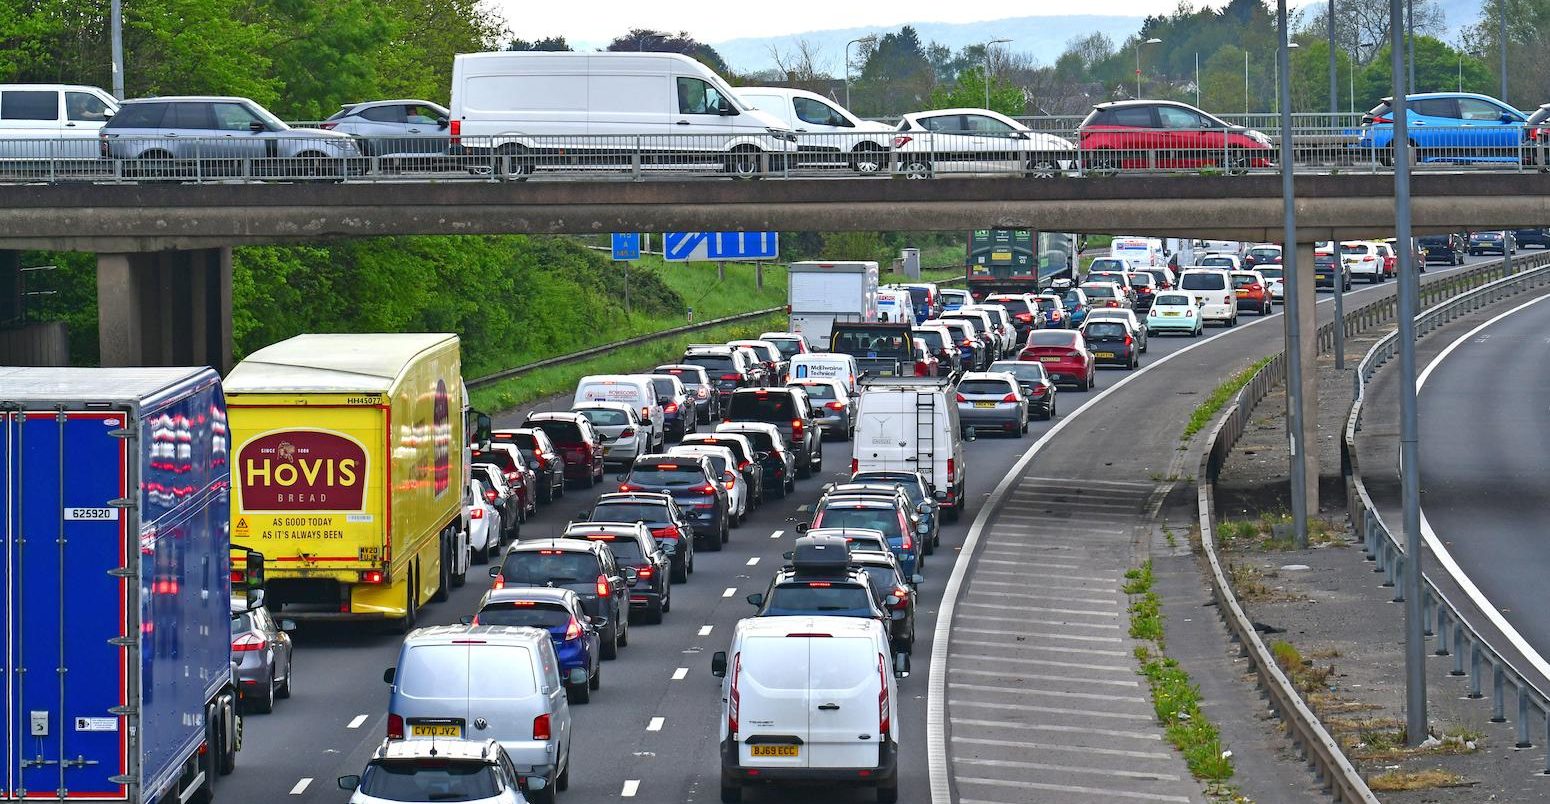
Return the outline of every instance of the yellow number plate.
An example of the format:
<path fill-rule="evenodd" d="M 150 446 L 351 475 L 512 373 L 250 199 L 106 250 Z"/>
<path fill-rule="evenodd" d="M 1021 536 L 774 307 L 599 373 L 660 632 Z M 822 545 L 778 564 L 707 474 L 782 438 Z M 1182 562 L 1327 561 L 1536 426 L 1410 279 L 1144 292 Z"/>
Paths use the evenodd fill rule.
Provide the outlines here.
<path fill-rule="evenodd" d="M 996 406 L 996 402 L 984 401 L 978 401 L 974 403 L 976 408 L 993 408 Z"/>
<path fill-rule="evenodd" d="M 428 724 L 418 725 L 410 724 L 410 737 L 437 737 L 462 738 L 461 726 L 454 724 Z"/>
<path fill-rule="evenodd" d="M 1116 355 L 1112 352 L 1098 352 L 1094 355 L 1099 358 L 1112 358 Z"/>
<path fill-rule="evenodd" d="M 1053 356 L 1042 356 L 1039 358 L 1041 362 L 1059 362 L 1060 358 Z"/>
<path fill-rule="evenodd" d="M 800 749 L 799 745 L 779 744 L 757 745 L 750 746 L 750 752 L 752 757 L 771 757 L 794 758 L 799 756 Z"/>
<path fill-rule="evenodd" d="M 1163 313 L 1164 317 L 1176 317 L 1181 314 L 1176 311 L 1164 311 Z"/>

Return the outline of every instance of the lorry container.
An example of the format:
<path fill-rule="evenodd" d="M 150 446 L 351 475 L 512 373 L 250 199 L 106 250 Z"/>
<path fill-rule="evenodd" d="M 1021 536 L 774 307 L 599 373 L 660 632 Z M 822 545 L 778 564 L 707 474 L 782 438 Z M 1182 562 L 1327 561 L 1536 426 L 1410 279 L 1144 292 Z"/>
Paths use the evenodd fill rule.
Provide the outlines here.
<path fill-rule="evenodd" d="M 377 620 L 405 629 L 412 627 L 421 605 L 443 597 L 466 569 L 466 532 L 462 528 L 462 504 L 467 477 L 462 453 L 466 440 L 458 337 L 450 334 L 304 334 L 258 350 L 236 366 L 226 380 L 234 445 L 233 537 L 267 556 L 267 605 L 294 620 Z"/>
<path fill-rule="evenodd" d="M 817 350 L 824 351 L 830 349 L 829 338 L 833 325 L 840 322 L 872 322 L 878 320 L 878 267 L 875 261 L 846 261 L 842 262 L 794 262 L 788 269 L 788 311 L 790 318 L 789 330 L 804 335 Z"/>
<path fill-rule="evenodd" d="M 182 801 L 211 798 L 215 777 L 233 770 L 241 733 L 231 655 L 228 421 L 219 376 L 209 368 L 7 368 L 0 368 L 0 598 L 3 673 L 0 801 Z"/>

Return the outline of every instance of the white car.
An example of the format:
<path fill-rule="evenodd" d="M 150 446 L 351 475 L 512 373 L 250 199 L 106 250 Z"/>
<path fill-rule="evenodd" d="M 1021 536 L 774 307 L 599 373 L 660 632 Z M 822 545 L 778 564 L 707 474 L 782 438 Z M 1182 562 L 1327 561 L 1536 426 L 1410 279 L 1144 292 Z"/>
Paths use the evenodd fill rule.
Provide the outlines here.
<path fill-rule="evenodd" d="M 597 401 L 574 406 L 571 411 L 582 414 L 605 439 L 604 448 L 604 463 L 630 467 L 638 457 L 649 452 L 649 429 L 641 425 L 638 413 L 632 405 L 621 402 Z"/>
<path fill-rule="evenodd" d="M 488 563 L 491 557 L 498 554 L 502 543 L 503 527 L 500 512 L 484 498 L 482 489 L 477 481 L 470 479 L 467 503 L 469 524 L 468 539 L 471 563 Z"/>
<path fill-rule="evenodd" d="M 1195 268 L 1184 271 L 1179 277 L 1179 289 L 1190 292 L 1199 303 L 1198 315 L 1209 321 L 1219 321 L 1229 327 L 1235 326 L 1238 317 L 1236 291 L 1228 271 L 1214 268 Z"/>
<path fill-rule="evenodd" d="M 1034 131 L 1004 115 L 985 109 L 960 108 L 905 114 L 892 139 L 893 172 L 911 179 L 923 179 L 946 173 L 997 173 L 1020 172 L 1027 176 L 1052 177 L 1072 168 L 1077 160 L 1077 148 L 1073 143 L 1055 135 Z"/>
<path fill-rule="evenodd" d="M 880 172 L 887 164 L 887 155 L 894 129 L 886 124 L 859 118 L 833 100 L 806 90 L 780 87 L 738 87 L 735 92 L 744 103 L 775 118 L 796 133 L 799 154 L 797 164 L 804 167 L 848 167 L 860 174 L 869 175 Z"/>
<path fill-rule="evenodd" d="M 704 444 L 677 445 L 668 449 L 665 454 L 672 456 L 704 456 L 712 459 L 713 466 L 722 470 L 721 482 L 727 487 L 732 525 L 739 525 L 744 521 L 752 506 L 750 489 L 739 467 L 739 461 L 731 448 Z"/>
<path fill-rule="evenodd" d="M 1157 294 L 1156 298 L 1146 317 L 1146 327 L 1150 336 L 1171 332 L 1181 332 L 1192 337 L 1201 335 L 1203 331 L 1204 319 L 1199 313 L 1199 307 L 1195 297 L 1189 293 L 1181 291 L 1164 291 Z"/>
<path fill-rule="evenodd" d="M 1380 282 L 1384 277 L 1384 257 L 1379 248 L 1379 244 L 1365 241 L 1346 241 L 1340 243 L 1339 250 L 1344 268 L 1353 280 L 1364 277 L 1369 284 Z"/>
<path fill-rule="evenodd" d="M 1272 302 L 1284 302 L 1284 269 L 1279 263 L 1275 264 L 1264 264 L 1257 266 L 1256 270 L 1261 274 L 1268 285 Z"/>
<path fill-rule="evenodd" d="M 455 801 L 470 804 L 525 804 L 527 800 L 520 791 L 521 780 L 507 754 L 496 740 L 475 740 L 455 738 L 440 738 L 433 740 L 385 740 L 375 753 L 362 774 L 338 777 L 338 787 L 352 793 L 348 804 L 427 804 L 431 802 Z"/>

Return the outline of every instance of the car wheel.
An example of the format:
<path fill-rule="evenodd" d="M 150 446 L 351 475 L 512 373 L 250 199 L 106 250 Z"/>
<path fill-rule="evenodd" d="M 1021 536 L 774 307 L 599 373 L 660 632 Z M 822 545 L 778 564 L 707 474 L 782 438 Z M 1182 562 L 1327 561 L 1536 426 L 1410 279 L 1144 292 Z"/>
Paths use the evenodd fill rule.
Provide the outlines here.
<path fill-rule="evenodd" d="M 902 174 L 906 179 L 917 180 L 932 178 L 932 166 L 928 159 L 917 156 L 906 156 L 903 161 Z"/>
<path fill-rule="evenodd" d="M 662 613 L 669 613 L 671 610 L 671 587 L 669 586 L 664 597 L 662 608 Z"/>
<path fill-rule="evenodd" d="M 526 148 L 517 144 L 508 144 L 500 147 L 496 152 L 498 159 L 498 175 L 504 179 L 514 181 L 525 181 L 534 171 L 534 165 L 529 159 L 524 158 L 527 152 Z"/>
<path fill-rule="evenodd" d="M 733 149 L 732 154 L 726 159 L 726 172 L 736 179 L 753 179 L 761 175 L 761 153 L 758 149 L 751 146 L 740 146 Z"/>
<path fill-rule="evenodd" d="M 688 568 L 688 559 L 686 556 L 680 564 L 672 568 L 670 574 L 671 580 L 675 583 L 687 583 L 689 571 Z"/>
<path fill-rule="evenodd" d="M 282 699 L 287 699 L 291 697 L 291 679 L 294 673 L 294 651 L 287 657 L 285 680 L 279 684 L 276 690 L 276 697 Z"/>
<path fill-rule="evenodd" d="M 1062 168 L 1057 160 L 1048 155 L 1035 155 L 1028 158 L 1024 175 L 1029 178 L 1050 179 L 1061 175 Z"/>
<path fill-rule="evenodd" d="M 556 791 L 563 792 L 568 789 L 570 764 L 569 766 L 569 750 L 567 747 L 567 759 L 565 767 L 560 772 L 556 778 L 555 787 Z"/>
<path fill-rule="evenodd" d="M 620 618 L 622 622 L 619 635 L 619 647 L 627 647 L 629 644 L 629 635 L 630 625 L 627 614 L 627 611 L 622 609 Z"/>
<path fill-rule="evenodd" d="M 566 684 L 566 693 L 568 702 L 574 704 L 584 704 L 590 702 L 590 688 L 588 684 Z"/>
<path fill-rule="evenodd" d="M 646 624 L 658 625 L 662 623 L 665 610 L 663 603 L 658 603 L 647 609 L 642 620 Z"/>
<path fill-rule="evenodd" d="M 718 552 L 722 550 L 722 539 L 719 537 L 719 533 L 711 538 L 706 539 L 702 549 L 712 552 Z"/>
<path fill-rule="evenodd" d="M 886 163 L 886 154 L 877 144 L 869 142 L 862 142 L 853 149 L 849 165 L 852 170 L 859 174 L 866 175 L 875 175 L 882 170 Z"/>
<path fill-rule="evenodd" d="M 730 529 L 726 524 L 724 519 L 720 532 L 720 541 L 724 544 L 730 542 Z"/>
<path fill-rule="evenodd" d="M 600 689 L 601 683 L 601 664 L 598 664 L 591 676 L 588 683 L 589 688 L 594 691 Z"/>
<path fill-rule="evenodd" d="M 272 668 L 267 684 L 262 685 L 263 689 L 256 691 L 260 694 L 250 700 L 250 707 L 253 712 L 261 714 L 266 714 L 273 711 L 277 685 Z"/>
<path fill-rule="evenodd" d="M 600 649 L 601 658 L 605 660 L 615 660 L 618 655 L 620 625 L 616 617 L 609 625 L 601 642 Z"/>
<path fill-rule="evenodd" d="M 555 785 L 545 785 L 542 790 L 532 791 L 523 791 L 525 799 L 530 804 L 555 804 L 557 780 Z"/>

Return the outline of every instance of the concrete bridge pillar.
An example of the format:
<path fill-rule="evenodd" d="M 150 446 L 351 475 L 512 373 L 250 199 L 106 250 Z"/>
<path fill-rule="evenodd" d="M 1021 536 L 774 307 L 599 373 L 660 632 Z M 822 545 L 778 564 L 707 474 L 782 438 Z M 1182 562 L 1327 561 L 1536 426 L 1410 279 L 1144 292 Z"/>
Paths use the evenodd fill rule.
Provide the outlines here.
<path fill-rule="evenodd" d="M 232 365 L 232 253 L 229 247 L 149 252 L 99 253 L 97 270 L 101 363 L 105 366 L 210 366 L 224 374 Z"/>
<path fill-rule="evenodd" d="M 1283 315 L 1285 329 L 1289 337 L 1293 326 L 1297 329 L 1301 354 L 1302 404 L 1301 416 L 1302 432 L 1290 434 L 1295 440 L 1296 455 L 1292 460 L 1301 460 L 1304 471 L 1306 511 L 1310 518 L 1317 515 L 1319 510 L 1319 447 L 1317 421 L 1318 397 L 1318 362 L 1316 285 L 1313 242 L 1297 242 L 1295 246 L 1295 261 L 1296 281 L 1285 283 L 1287 292 L 1296 292 L 1298 302 L 1298 321 Z M 1288 422 L 1292 420 L 1292 398 L 1287 394 Z"/>

